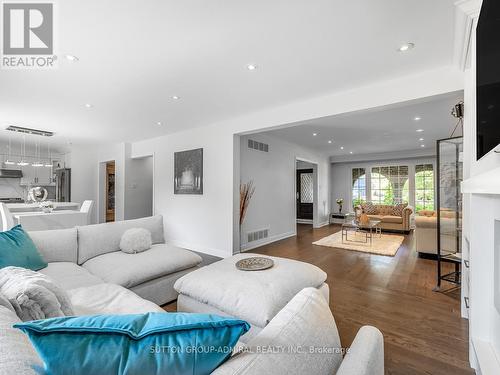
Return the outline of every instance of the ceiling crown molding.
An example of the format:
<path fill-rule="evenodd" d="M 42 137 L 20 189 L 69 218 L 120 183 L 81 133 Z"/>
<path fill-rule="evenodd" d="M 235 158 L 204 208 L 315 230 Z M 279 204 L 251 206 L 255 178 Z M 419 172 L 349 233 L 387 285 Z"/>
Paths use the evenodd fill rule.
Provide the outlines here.
<path fill-rule="evenodd" d="M 470 55 L 471 38 L 479 15 L 482 3 L 482 0 L 460 0 L 455 3 L 456 10 L 455 19 L 455 30 L 454 53 L 454 63 L 462 70 L 467 69 L 469 65 Z"/>

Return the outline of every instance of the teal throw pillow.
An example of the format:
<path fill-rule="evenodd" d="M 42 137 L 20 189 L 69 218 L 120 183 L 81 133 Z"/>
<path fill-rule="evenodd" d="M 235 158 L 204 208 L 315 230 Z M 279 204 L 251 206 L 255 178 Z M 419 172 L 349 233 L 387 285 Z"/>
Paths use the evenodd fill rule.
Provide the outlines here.
<path fill-rule="evenodd" d="M 31 238 L 29 236 L 23 229 L 19 224 L 8 231 L 0 232 L 0 269 L 9 266 L 14 266 L 26 268 L 36 271 L 46 267 L 48 263 L 43 260 Z"/>
<path fill-rule="evenodd" d="M 26 333 L 45 364 L 47 375 L 69 374 L 74 375 L 139 375 L 179 375 L 183 374 L 196 375 L 208 375 L 229 357 L 240 336 L 249 330 L 249 325 L 245 321 L 213 315 L 181 313 L 148 313 L 127 315 L 102 315 L 56 318 L 20 323 L 13 325 Z"/>

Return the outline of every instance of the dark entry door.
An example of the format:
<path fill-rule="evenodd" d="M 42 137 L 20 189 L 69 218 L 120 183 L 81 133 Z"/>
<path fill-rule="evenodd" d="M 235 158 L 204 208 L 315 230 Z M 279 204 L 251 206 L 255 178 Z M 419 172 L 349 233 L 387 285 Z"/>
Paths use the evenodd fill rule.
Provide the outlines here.
<path fill-rule="evenodd" d="M 313 220 L 313 169 L 303 169 L 301 170 L 297 170 L 297 180 L 296 184 L 297 190 L 296 196 L 297 200 L 297 219 L 304 219 Z"/>

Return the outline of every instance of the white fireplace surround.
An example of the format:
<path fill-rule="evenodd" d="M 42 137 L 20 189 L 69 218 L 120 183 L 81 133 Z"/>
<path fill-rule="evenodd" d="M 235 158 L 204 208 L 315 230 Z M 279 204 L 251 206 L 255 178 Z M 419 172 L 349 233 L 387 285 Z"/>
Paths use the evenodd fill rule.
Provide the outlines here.
<path fill-rule="evenodd" d="M 464 233 L 464 240 L 470 245 L 470 252 L 464 251 L 464 258 L 468 258 L 470 266 L 470 272 L 463 280 L 467 287 L 470 307 L 468 313 L 469 319 L 470 357 L 471 365 L 476 368 L 478 374 L 500 374 L 500 167 L 472 177 L 462 183 L 462 192 L 470 195 L 470 206 L 469 228 Z"/>

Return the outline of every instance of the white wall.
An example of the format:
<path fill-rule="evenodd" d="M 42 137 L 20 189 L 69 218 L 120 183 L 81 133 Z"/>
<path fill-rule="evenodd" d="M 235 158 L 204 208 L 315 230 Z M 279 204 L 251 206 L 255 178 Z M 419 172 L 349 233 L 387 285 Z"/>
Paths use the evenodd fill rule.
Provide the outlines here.
<path fill-rule="evenodd" d="M 344 208 L 349 211 L 352 211 L 352 168 L 365 168 L 367 172 L 373 167 L 379 166 L 396 165 L 405 165 L 409 167 L 409 173 L 410 205 L 414 206 L 414 181 L 415 165 L 420 164 L 434 164 L 434 171 L 436 168 L 436 158 L 432 156 L 427 157 L 412 158 L 400 159 L 365 161 L 358 161 L 342 163 L 332 163 L 331 168 L 331 193 L 332 211 L 338 211 L 338 208 L 335 202 L 338 198 L 344 198 Z"/>
<path fill-rule="evenodd" d="M 125 220 L 151 216 L 153 212 L 153 170 L 154 160 L 152 156 L 130 159 L 126 175 L 125 198 Z"/>
<path fill-rule="evenodd" d="M 165 234 L 168 242 L 190 249 L 218 256 L 226 257 L 232 255 L 233 249 L 233 134 L 229 132 L 214 131 L 209 128 L 200 128 L 139 142 L 132 144 L 132 157 L 139 157 L 154 154 L 155 159 L 154 176 L 155 186 L 154 190 L 155 214 L 163 214 Z M 174 171 L 174 152 L 187 150 L 197 148 L 203 148 L 204 167 L 204 195 L 175 195 L 173 191 Z"/>
<path fill-rule="evenodd" d="M 259 133 L 241 137 L 240 152 L 240 179 L 243 184 L 250 180 L 254 182 L 255 192 L 249 205 L 246 217 L 241 229 L 241 240 L 242 250 L 245 250 L 294 235 L 296 231 L 296 160 L 298 159 L 317 164 L 317 177 L 318 181 L 314 195 L 317 211 L 313 226 L 318 227 L 328 223 L 329 203 L 329 163 L 328 158 L 315 152 L 281 140 L 263 133 Z M 270 229 L 269 238 L 257 241 L 247 242 L 247 233 L 263 229 Z M 248 139 L 269 144 L 269 152 L 263 152 L 248 148 Z"/>

